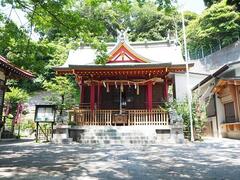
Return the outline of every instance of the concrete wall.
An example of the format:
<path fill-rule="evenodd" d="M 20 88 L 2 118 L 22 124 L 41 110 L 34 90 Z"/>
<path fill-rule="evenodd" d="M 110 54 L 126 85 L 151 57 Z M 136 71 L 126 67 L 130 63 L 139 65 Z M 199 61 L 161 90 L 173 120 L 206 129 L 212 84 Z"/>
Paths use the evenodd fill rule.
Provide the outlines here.
<path fill-rule="evenodd" d="M 211 70 L 216 69 L 225 64 L 229 62 L 231 62 L 240 61 L 240 41 L 238 41 L 234 43 L 212 54 L 211 54 L 200 60 L 202 64 L 204 64 L 207 70 Z"/>

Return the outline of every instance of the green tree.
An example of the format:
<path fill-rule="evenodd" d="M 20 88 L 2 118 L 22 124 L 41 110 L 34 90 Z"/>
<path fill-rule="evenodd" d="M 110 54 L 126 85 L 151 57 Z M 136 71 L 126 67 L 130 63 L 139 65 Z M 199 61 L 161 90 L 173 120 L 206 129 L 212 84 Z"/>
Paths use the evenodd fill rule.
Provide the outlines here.
<path fill-rule="evenodd" d="M 240 11 L 240 1 L 238 0 L 204 0 L 205 5 L 208 7 L 209 7 L 216 3 L 223 1 L 225 1 L 228 5 L 232 5 L 236 6 L 237 10 Z"/>
<path fill-rule="evenodd" d="M 198 14 L 194 12 L 188 11 L 184 11 L 185 25 L 188 26 L 190 22 L 198 18 Z M 181 21 L 180 23 L 182 23 Z"/>
<path fill-rule="evenodd" d="M 76 42 L 78 46 L 82 43 L 89 44 L 97 49 L 99 56 L 97 56 L 97 62 L 102 62 L 107 59 L 106 54 L 106 45 L 101 41 L 105 41 L 113 40 L 116 35 L 116 29 L 124 29 L 126 28 L 125 24 L 126 20 L 130 18 L 129 14 L 131 7 L 131 1 L 125 0 L 114 0 L 110 1 L 102 0 L 86 0 L 82 1 L 74 0 L 66 0 L 54 1 L 50 0 L 44 1 L 12 0 L 2 0 L 2 5 L 10 4 L 12 7 L 20 9 L 25 12 L 31 25 L 30 30 L 34 29 L 38 33 L 41 35 L 41 40 L 46 40 L 55 42 L 62 39 L 66 40 L 65 44 Z M 28 43 L 28 47 L 32 47 Z"/>
<path fill-rule="evenodd" d="M 64 109 L 68 109 L 73 107 L 74 106 L 79 102 L 76 101 L 80 98 L 77 98 L 77 96 L 79 97 L 77 89 L 73 84 L 74 84 L 70 79 L 66 77 L 59 76 L 54 78 L 53 78 L 49 81 L 45 81 L 43 84 L 44 89 L 45 89 L 50 92 L 51 92 L 51 96 L 46 100 L 48 100 L 52 103 L 57 105 L 60 112 L 60 115 L 62 115 Z"/>
<path fill-rule="evenodd" d="M 11 87 L 10 90 L 10 92 L 6 92 L 5 97 L 5 101 L 6 103 L 15 104 L 26 102 L 29 98 L 29 94 L 25 91 L 19 88 Z"/>
<path fill-rule="evenodd" d="M 132 19 L 129 26 L 131 30 L 130 36 L 130 40 L 132 41 L 143 40 L 161 40 L 165 39 L 168 35 L 168 32 L 175 32 L 175 29 L 179 27 L 178 26 L 180 20 L 178 12 L 176 10 L 172 10 L 172 11 L 167 13 L 165 10 L 159 10 L 155 3 L 151 2 L 147 2 L 140 7 L 135 5 L 132 9 Z"/>
<path fill-rule="evenodd" d="M 223 1 L 213 5 L 202 13 L 198 18 L 190 22 L 187 28 L 187 33 L 189 44 L 190 51 L 194 51 L 203 47 L 205 52 L 210 50 L 212 47 L 217 46 L 220 42 L 222 46 L 224 46 L 234 41 L 239 37 L 240 29 L 240 14 L 234 10 L 234 6 L 225 5 L 227 4 Z"/>
<path fill-rule="evenodd" d="M 222 0 L 204 0 L 204 4 L 208 7 L 212 6 L 212 5 L 221 1 Z"/>
<path fill-rule="evenodd" d="M 62 65 L 67 57 L 68 51 L 72 46 L 66 44 L 66 42 L 62 42 L 62 40 L 49 42 L 48 40 L 43 40 L 36 42 L 32 40 L 28 37 L 28 33 L 22 27 L 18 27 L 13 21 L 7 20 L 4 16 L 0 16 L 0 22 L 3 26 L 0 26 L 0 54 L 6 57 L 15 65 L 24 69 L 31 71 L 35 76 L 34 83 L 30 82 L 29 80 L 11 81 L 9 83 L 14 86 L 23 88 L 30 92 L 36 90 L 40 89 L 44 80 L 52 78 L 55 74 L 53 70 L 52 71 L 52 66 Z"/>

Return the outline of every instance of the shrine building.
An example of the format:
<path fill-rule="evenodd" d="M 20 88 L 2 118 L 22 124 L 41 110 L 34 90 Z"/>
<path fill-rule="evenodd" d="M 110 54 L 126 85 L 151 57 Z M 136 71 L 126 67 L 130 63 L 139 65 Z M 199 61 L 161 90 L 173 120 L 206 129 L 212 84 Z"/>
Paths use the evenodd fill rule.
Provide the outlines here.
<path fill-rule="evenodd" d="M 78 108 L 74 110 L 74 120 L 77 126 L 81 127 L 92 126 L 155 126 L 159 129 L 171 129 L 171 125 L 169 113 L 164 107 L 166 102 L 175 97 L 175 91 L 176 87 L 175 78 L 176 73 L 186 73 L 186 65 L 182 55 L 181 49 L 175 40 L 135 42 L 129 42 L 125 33 L 121 32 L 116 43 L 107 43 L 108 57 L 106 64 L 96 64 L 95 62 L 97 55 L 96 51 L 88 46 L 82 46 L 74 51 L 70 51 L 68 59 L 63 66 L 55 67 L 56 75 L 72 75 L 76 77 L 80 92 L 80 103 Z M 189 64 L 190 68 L 194 64 Z M 181 82 L 182 84 L 187 82 Z"/>

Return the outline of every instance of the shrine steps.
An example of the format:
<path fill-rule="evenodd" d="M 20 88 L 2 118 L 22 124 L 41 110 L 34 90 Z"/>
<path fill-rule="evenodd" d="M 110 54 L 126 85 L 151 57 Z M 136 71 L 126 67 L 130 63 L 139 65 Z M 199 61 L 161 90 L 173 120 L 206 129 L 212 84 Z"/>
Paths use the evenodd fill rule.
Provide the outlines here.
<path fill-rule="evenodd" d="M 72 138 L 58 138 L 54 137 L 51 141 L 52 143 L 59 144 L 70 144 L 74 141 L 73 140 Z"/>
<path fill-rule="evenodd" d="M 82 144 L 144 144 L 154 144 L 169 143 L 173 143 L 180 142 L 181 138 L 175 137 L 171 134 L 171 130 L 170 126 L 85 126 L 83 127 L 74 127 L 69 129 L 69 137 L 73 139 L 73 140 Z"/>

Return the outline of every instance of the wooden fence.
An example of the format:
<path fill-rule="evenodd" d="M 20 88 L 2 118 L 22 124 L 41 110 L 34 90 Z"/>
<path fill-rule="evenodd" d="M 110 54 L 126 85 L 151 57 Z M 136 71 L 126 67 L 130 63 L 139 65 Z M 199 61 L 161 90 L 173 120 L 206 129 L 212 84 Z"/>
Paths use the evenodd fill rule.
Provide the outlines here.
<path fill-rule="evenodd" d="M 92 111 L 88 109 L 78 109 L 73 112 L 74 117 L 74 121 L 75 121 L 77 125 L 115 125 L 119 124 L 126 125 L 169 125 L 169 117 L 168 112 L 162 109 L 154 109 L 150 111 L 148 110 L 139 109 L 129 110 L 125 110 L 121 113 L 119 113 L 119 110 L 96 110 Z"/>

